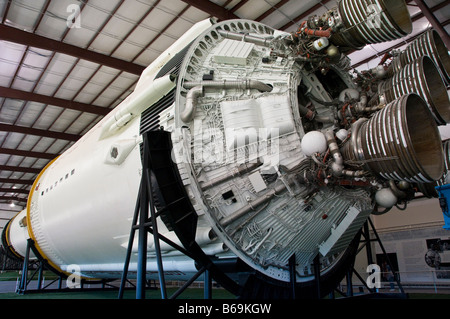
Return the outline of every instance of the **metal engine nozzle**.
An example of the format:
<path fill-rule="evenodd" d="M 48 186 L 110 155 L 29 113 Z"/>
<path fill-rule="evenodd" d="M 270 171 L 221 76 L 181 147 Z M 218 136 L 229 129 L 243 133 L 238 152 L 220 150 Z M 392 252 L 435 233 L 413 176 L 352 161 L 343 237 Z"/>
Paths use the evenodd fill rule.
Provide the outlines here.
<path fill-rule="evenodd" d="M 361 119 L 353 124 L 351 138 L 340 150 L 346 164 L 358 166 L 375 173 L 389 180 L 405 181 L 419 183 L 427 183 L 440 179 L 444 168 L 444 158 L 441 138 L 435 122 L 432 115 L 423 99 L 414 92 L 403 96 L 388 105 L 369 119 Z"/>
<path fill-rule="evenodd" d="M 415 40 L 400 54 L 392 62 L 389 68 L 388 73 L 392 74 L 400 71 L 406 65 L 412 62 L 421 56 L 427 55 L 431 58 L 439 69 L 439 71 L 446 84 L 450 84 L 450 56 L 447 48 L 437 32 L 433 29 L 430 29 Z"/>
<path fill-rule="evenodd" d="M 341 30 L 332 35 L 331 40 L 332 43 L 342 48 L 359 49 L 367 44 L 384 42 L 394 40 L 403 37 L 412 32 L 412 23 L 410 15 L 404 0 L 341 0 L 338 5 L 338 10 L 342 24 Z"/>
<path fill-rule="evenodd" d="M 440 75 L 438 68 L 429 56 L 422 56 L 411 63 L 406 65 L 391 78 L 380 83 L 378 89 L 378 94 L 383 94 L 385 99 L 388 103 L 396 99 L 405 94 L 412 93 L 416 93 L 422 97 L 427 103 L 434 118 L 438 125 L 444 125 L 450 122 L 450 102 L 446 87 L 444 82 Z"/>

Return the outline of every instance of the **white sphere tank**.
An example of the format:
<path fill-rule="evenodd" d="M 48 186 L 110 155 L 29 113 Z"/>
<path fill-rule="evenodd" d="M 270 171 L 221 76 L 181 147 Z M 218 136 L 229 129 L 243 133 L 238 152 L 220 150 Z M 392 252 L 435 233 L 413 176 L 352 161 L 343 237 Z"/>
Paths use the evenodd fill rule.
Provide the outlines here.
<path fill-rule="evenodd" d="M 390 188 L 383 188 L 379 190 L 378 190 L 375 195 L 375 199 L 378 205 L 379 205 L 386 208 L 390 208 L 394 206 L 397 202 L 397 198 Z"/>
<path fill-rule="evenodd" d="M 302 151 L 303 151 L 306 156 L 310 156 L 316 153 L 322 153 L 326 151 L 327 149 L 327 142 L 325 136 L 322 132 L 316 131 L 312 131 L 305 134 L 301 142 Z"/>

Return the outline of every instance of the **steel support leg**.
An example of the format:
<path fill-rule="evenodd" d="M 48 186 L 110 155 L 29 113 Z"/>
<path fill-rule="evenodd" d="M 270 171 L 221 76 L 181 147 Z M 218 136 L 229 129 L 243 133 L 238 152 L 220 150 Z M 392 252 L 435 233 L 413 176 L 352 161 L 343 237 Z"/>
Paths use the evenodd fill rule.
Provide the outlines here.
<path fill-rule="evenodd" d="M 39 268 L 38 277 L 38 284 L 37 288 L 39 291 L 42 287 L 43 273 L 43 271 L 44 265 L 41 261 Z"/>
<path fill-rule="evenodd" d="M 365 244 L 367 259 L 369 265 L 374 264 L 373 259 L 372 251 L 371 242 L 369 228 L 367 220 L 364 224 L 364 235 L 366 239 L 366 246 Z"/>
<path fill-rule="evenodd" d="M 28 239 L 27 242 L 27 246 L 23 264 L 21 280 L 19 286 L 17 293 L 22 294 L 26 293 L 27 284 L 27 280 L 28 268 L 30 251 L 32 243 L 32 239 Z"/>
<path fill-rule="evenodd" d="M 207 270 L 205 270 L 204 273 L 204 299 L 212 299 L 212 278 L 210 272 Z"/>
<path fill-rule="evenodd" d="M 119 294 L 118 298 L 121 299 L 123 298 L 124 289 L 127 281 L 127 278 L 130 260 L 131 258 L 132 248 L 134 241 L 135 232 L 135 228 L 139 214 L 140 201 L 141 187 L 140 187 L 137 198 L 133 218 L 129 239 L 126 256 L 124 264 L 124 268 L 122 274 L 121 282 L 119 290 Z"/>
<path fill-rule="evenodd" d="M 136 299 L 145 299 L 146 280 L 147 252 L 147 237 L 149 232 L 153 233 L 155 251 L 157 260 L 159 278 L 161 290 L 161 295 L 162 299 L 166 299 L 167 297 L 163 266 L 162 262 L 158 230 L 156 216 L 156 210 L 153 202 L 152 187 L 150 179 L 151 175 L 150 159 L 149 158 L 148 137 L 144 134 L 144 153 L 143 168 L 139 191 L 136 203 L 125 262 L 119 292 L 119 299 L 123 298 L 123 294 L 128 272 L 129 265 L 135 232 L 138 231 L 138 254 L 137 271 L 136 294 Z"/>
<path fill-rule="evenodd" d="M 348 271 L 346 275 L 347 291 L 346 296 L 348 297 L 352 297 L 353 295 L 353 285 L 352 281 L 353 271 L 353 267 L 351 267 Z"/>
<path fill-rule="evenodd" d="M 316 293 L 316 297 L 317 299 L 321 299 L 320 279 L 320 256 L 318 253 L 317 255 L 314 259 L 314 273 L 315 277 Z"/>
<path fill-rule="evenodd" d="M 386 256 L 387 262 L 395 279 L 400 290 L 403 295 L 405 293 L 400 281 L 400 279 L 395 274 L 395 272 L 392 264 L 385 249 L 377 232 L 376 231 L 374 226 L 370 218 L 369 217 L 368 221 L 372 229 L 378 243 L 379 243 L 380 247 L 382 250 L 384 255 Z"/>
<path fill-rule="evenodd" d="M 292 299 L 296 299 L 296 292 L 295 288 L 296 284 L 296 278 L 295 259 L 295 254 L 294 254 L 290 257 L 289 262 L 290 281 L 291 297 Z"/>
<path fill-rule="evenodd" d="M 152 187 L 150 179 L 151 175 L 151 170 L 147 170 L 146 178 L 148 194 L 148 202 L 150 205 L 150 215 L 152 226 L 152 230 L 154 241 L 154 245 L 155 249 L 158 268 L 158 275 L 160 284 L 161 296 L 162 299 L 167 299 L 167 295 L 166 288 L 164 272 L 161 253 L 160 245 L 160 241 L 156 217 L 156 212 L 153 200 L 152 193 Z"/>
<path fill-rule="evenodd" d="M 62 277 L 60 274 L 58 281 L 58 290 L 61 290 L 62 288 Z"/>
<path fill-rule="evenodd" d="M 137 272 L 136 295 L 136 299 L 145 299 L 146 277 L 147 251 L 147 231 L 145 225 L 147 221 L 148 217 L 148 198 L 146 185 L 145 178 L 145 173 L 143 172 L 141 187 L 140 206 L 140 210 L 138 232 L 138 257 Z"/>

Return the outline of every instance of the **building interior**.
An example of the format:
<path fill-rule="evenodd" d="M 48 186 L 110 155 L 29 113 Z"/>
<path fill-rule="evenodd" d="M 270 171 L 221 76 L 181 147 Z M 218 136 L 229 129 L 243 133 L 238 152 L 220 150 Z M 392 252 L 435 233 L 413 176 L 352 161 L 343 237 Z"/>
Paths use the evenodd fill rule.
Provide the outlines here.
<path fill-rule="evenodd" d="M 35 181 L 46 166 L 77 143 L 109 113 L 114 111 L 136 88 L 144 70 L 189 29 L 197 23 L 211 18 L 219 22 L 237 19 L 257 22 L 286 33 L 296 32 L 310 16 L 319 16 L 338 5 L 342 1 L 328 0 L 142 0 L 0 0 L 0 231 L 4 230 L 11 219 L 30 205 L 29 195 Z M 420 291 L 431 293 L 450 293 L 450 226 L 446 227 L 439 195 L 431 195 L 419 190 L 413 200 L 394 205 L 386 214 L 372 214 L 370 218 L 382 245 L 376 240 L 370 244 L 373 263 L 381 265 L 388 255 L 402 285 L 401 290 L 397 282 L 393 288 L 385 277 L 387 270 L 383 269 L 381 292 Z M 350 59 L 349 73 L 354 74 L 376 68 L 390 52 L 400 52 L 429 30 L 435 30 L 443 42 L 450 48 L 450 0 L 405 0 L 413 27 L 410 33 L 397 39 L 380 43 L 371 43 L 361 48 L 348 50 L 346 54 Z M 358 254 L 351 277 L 354 285 L 352 294 L 367 290 L 354 273 L 367 277 L 368 256 L 365 249 Z M 450 125 L 441 122 L 438 129 L 442 141 L 450 140 Z M 350 279 L 344 277 L 340 285 L 345 292 Z M 2 259 L 4 270 L 8 262 Z M 449 83 L 445 84 L 448 96 Z"/>

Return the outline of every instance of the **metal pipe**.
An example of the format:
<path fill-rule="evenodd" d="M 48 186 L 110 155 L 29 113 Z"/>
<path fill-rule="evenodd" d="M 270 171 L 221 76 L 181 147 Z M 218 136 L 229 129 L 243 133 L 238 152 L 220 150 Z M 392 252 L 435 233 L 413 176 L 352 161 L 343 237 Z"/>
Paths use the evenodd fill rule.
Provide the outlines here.
<path fill-rule="evenodd" d="M 319 30 L 307 28 L 301 31 L 303 32 L 307 35 L 311 36 L 324 37 L 329 38 L 331 35 L 331 29 L 323 30 Z"/>
<path fill-rule="evenodd" d="M 365 92 L 361 92 L 360 99 L 356 106 L 357 111 L 361 112 L 365 111 L 368 100 L 367 95 Z"/>
<path fill-rule="evenodd" d="M 301 116 L 309 120 L 311 120 L 315 117 L 315 113 L 310 109 L 303 105 L 299 104 L 299 111 Z"/>
<path fill-rule="evenodd" d="M 317 115 L 313 118 L 318 122 L 325 123 L 334 123 L 335 119 L 334 119 L 333 115 L 327 116 L 321 115 Z"/>
<path fill-rule="evenodd" d="M 334 137 L 334 132 L 329 130 L 325 132 L 325 134 L 329 149 L 334 161 L 332 165 L 332 170 L 334 175 L 337 176 L 342 176 L 343 174 L 342 172 L 344 168 L 344 164 L 343 166 L 344 161 L 342 156 L 339 150 L 339 148 Z"/>
<path fill-rule="evenodd" d="M 337 177 L 344 176 L 356 178 L 361 177 L 367 174 L 367 172 L 362 170 L 352 170 L 344 169 L 344 160 L 342 156 L 334 136 L 334 132 L 330 130 L 325 132 L 325 134 L 330 152 L 332 154 L 334 161 L 331 168 L 332 168 L 333 174 Z"/>
<path fill-rule="evenodd" d="M 363 170 L 351 170 L 345 169 L 341 171 L 343 175 L 348 177 L 357 178 L 365 176 L 369 173 L 368 172 Z"/>
<path fill-rule="evenodd" d="M 386 104 L 380 104 L 373 106 L 369 107 L 365 107 L 361 110 L 364 112 L 374 112 L 380 110 L 386 106 Z"/>
<path fill-rule="evenodd" d="M 380 110 L 386 106 L 386 104 L 381 102 L 382 98 L 377 96 L 370 101 L 368 101 L 368 97 L 365 93 L 361 93 L 361 97 L 359 102 L 356 104 L 356 108 L 357 112 L 361 113 L 368 112 L 368 113 L 373 112 Z M 366 106 L 369 104 L 371 106 Z"/>
<path fill-rule="evenodd" d="M 272 87 L 260 81 L 247 79 L 245 80 L 234 80 L 230 81 L 226 80 L 218 81 L 207 81 L 185 82 L 183 86 L 189 90 L 186 97 L 186 102 L 184 110 L 181 112 L 180 117 L 183 122 L 187 123 L 193 120 L 195 114 L 195 110 L 197 105 L 197 101 L 198 97 L 203 96 L 205 88 L 222 89 L 222 90 L 231 89 L 240 89 L 245 90 L 252 89 L 256 89 L 263 92 L 268 92 L 272 91 Z"/>
<path fill-rule="evenodd" d="M 395 183 L 395 181 L 391 180 L 390 179 L 389 184 L 390 188 L 394 194 L 397 198 L 404 198 L 406 197 L 406 193 L 400 190 Z"/>
<path fill-rule="evenodd" d="M 218 33 L 225 38 L 252 43 L 263 46 L 268 47 L 269 47 L 270 43 L 273 39 L 273 37 L 261 37 L 253 35 L 249 35 L 248 33 L 240 33 L 223 30 L 218 30 Z"/>
<path fill-rule="evenodd" d="M 203 96 L 204 92 L 203 86 L 198 85 L 190 89 L 186 97 L 186 102 L 185 107 L 181 114 L 180 115 L 181 120 L 186 123 L 192 121 L 193 117 L 194 118 L 196 106 L 197 106 L 197 101 L 198 97 Z"/>
<path fill-rule="evenodd" d="M 238 80 L 227 80 L 226 79 L 219 81 L 212 81 L 214 80 L 206 81 L 191 81 L 183 83 L 183 88 L 190 89 L 196 86 L 202 86 L 205 88 L 224 89 L 222 90 L 229 89 L 240 89 L 244 90 L 251 89 L 256 89 L 262 92 L 271 92 L 273 88 L 270 86 L 260 81 L 248 79 Z"/>

